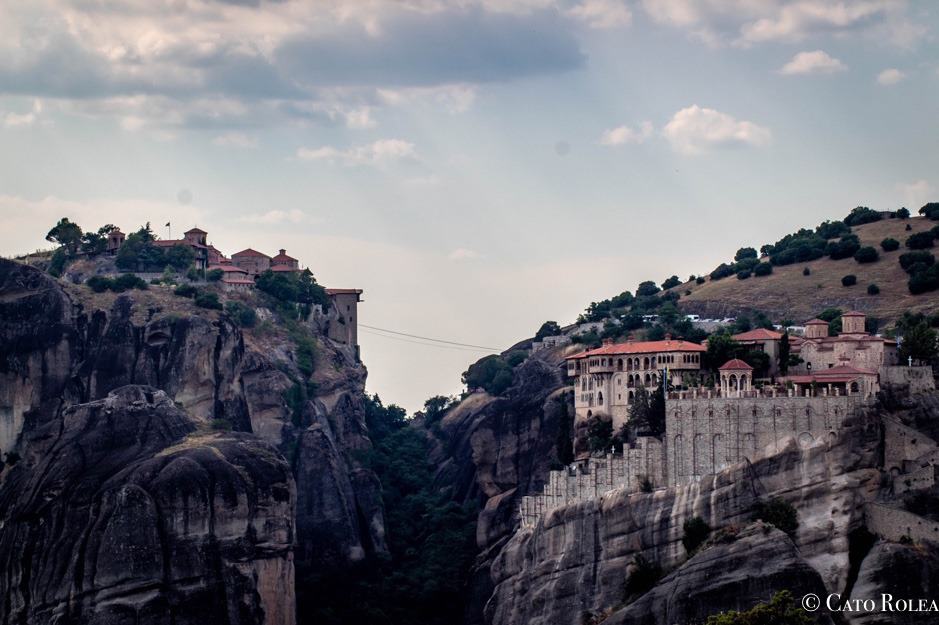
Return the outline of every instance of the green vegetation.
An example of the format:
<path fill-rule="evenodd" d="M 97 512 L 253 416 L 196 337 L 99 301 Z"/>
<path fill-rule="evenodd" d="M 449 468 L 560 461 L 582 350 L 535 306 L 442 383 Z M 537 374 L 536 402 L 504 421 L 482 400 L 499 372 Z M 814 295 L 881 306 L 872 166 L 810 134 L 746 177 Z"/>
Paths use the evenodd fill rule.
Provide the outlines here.
<path fill-rule="evenodd" d="M 743 280 L 747 279 L 752 276 L 751 275 L 751 271 L 749 270 L 739 270 L 736 275 L 738 280 Z"/>
<path fill-rule="evenodd" d="M 939 348 L 937 344 L 937 333 L 922 316 L 912 316 L 906 316 L 897 322 L 897 328 L 902 337 L 898 353 L 901 363 L 907 362 L 909 358 L 924 364 L 929 364 L 935 359 Z"/>
<path fill-rule="evenodd" d="M 546 321 L 540 326 L 539 330 L 535 333 L 534 341 L 540 341 L 549 336 L 556 336 L 562 334 L 561 326 L 555 321 Z"/>
<path fill-rule="evenodd" d="M 802 271 L 803 276 L 807 276 L 811 275 L 811 271 L 809 267 L 807 265 L 805 268 L 804 266 L 803 273 Z"/>
<path fill-rule="evenodd" d="M 187 245 L 176 245 L 165 249 L 154 245 L 155 237 L 148 223 L 135 232 L 127 236 L 116 257 L 116 266 L 125 271 L 148 272 L 163 271 L 167 266 L 179 271 L 184 271 L 192 265 L 195 259 L 194 253 L 191 247 Z"/>
<path fill-rule="evenodd" d="M 591 452 L 605 452 L 610 450 L 614 446 L 612 421 L 594 415 L 589 420 L 587 426 L 587 441 L 588 447 Z"/>
<path fill-rule="evenodd" d="M 754 267 L 753 272 L 754 275 L 760 277 L 770 275 L 773 271 L 773 267 L 771 263 L 767 262 L 761 262 Z"/>
<path fill-rule="evenodd" d="M 224 309 L 217 294 L 212 292 L 201 291 L 195 295 L 194 302 L 196 306 L 208 309 L 220 310 Z"/>
<path fill-rule="evenodd" d="M 877 295 L 880 293 L 880 289 L 878 285 L 874 283 L 873 283 L 868 286 L 867 291 L 868 295 Z"/>
<path fill-rule="evenodd" d="M 366 421 L 374 447 L 363 460 L 379 477 L 384 506 L 389 557 L 371 557 L 359 567 L 344 571 L 333 569 L 315 576 L 298 569 L 298 622 L 326 625 L 345 625 L 349 623 L 368 623 L 372 625 L 449 625 L 460 622 L 466 599 L 465 591 L 476 552 L 475 532 L 476 506 L 458 504 L 435 486 L 434 469 L 429 460 L 431 445 L 424 432 L 409 426 L 402 409 L 396 406 L 383 406 L 377 396 L 364 398 Z"/>
<path fill-rule="evenodd" d="M 671 289 L 681 284 L 681 280 L 679 279 L 677 275 L 673 275 L 664 281 L 663 281 L 661 286 L 663 290 Z"/>
<path fill-rule="evenodd" d="M 211 420 L 210 425 L 213 430 L 222 431 L 230 431 L 232 428 L 232 424 L 225 419 L 217 418 Z"/>
<path fill-rule="evenodd" d="M 653 588 L 663 574 L 661 567 L 656 562 L 651 562 L 638 553 L 632 560 L 627 570 L 632 569 L 625 581 L 623 591 L 623 603 L 627 604 L 631 603 Z"/>
<path fill-rule="evenodd" d="M 221 280 L 224 276 L 224 271 L 221 269 L 214 269 L 207 272 L 206 275 L 206 280 L 210 282 L 217 282 Z"/>
<path fill-rule="evenodd" d="M 893 251 L 899 249 L 900 245 L 899 241 L 893 238 L 887 237 L 882 240 L 880 245 L 882 249 L 886 252 Z"/>
<path fill-rule="evenodd" d="M 733 265 L 730 265 L 726 263 L 721 263 L 718 267 L 713 270 L 709 275 L 712 281 L 719 280 L 734 274 L 735 272 Z"/>
<path fill-rule="evenodd" d="M 705 283 L 707 279 L 703 276 L 698 276 L 700 277 L 695 278 L 695 283 L 699 285 Z"/>
<path fill-rule="evenodd" d="M 858 263 L 863 264 L 875 262 L 879 259 L 879 255 L 876 249 L 871 246 L 866 246 L 858 249 L 854 254 L 854 258 Z"/>
<path fill-rule="evenodd" d="M 934 234 L 929 231 L 916 233 L 907 238 L 905 245 L 908 249 L 915 250 L 921 250 L 933 247 L 935 238 Z"/>
<path fill-rule="evenodd" d="M 200 290 L 188 283 L 184 283 L 176 287 L 173 291 L 175 295 L 190 298 L 194 298 Z"/>
<path fill-rule="evenodd" d="M 935 264 L 935 257 L 932 253 L 921 250 L 901 254 L 898 259 L 901 266 L 908 274 L 913 274 L 919 271 Z"/>
<path fill-rule="evenodd" d="M 850 227 L 842 221 L 827 221 L 826 221 L 817 226 L 815 231 L 817 235 L 825 239 L 831 239 L 838 238 L 851 233 Z"/>
<path fill-rule="evenodd" d="M 773 498 L 767 501 L 760 501 L 756 504 L 753 515 L 753 520 L 760 520 L 773 526 L 791 536 L 793 536 L 799 525 L 797 511 L 791 504 L 779 498 Z"/>
<path fill-rule="evenodd" d="M 751 247 L 744 247 L 738 249 L 734 257 L 734 261 L 742 261 L 746 259 L 754 259 L 758 258 L 758 254 L 757 250 Z"/>
<path fill-rule="evenodd" d="M 256 288 L 270 297 L 275 307 L 283 316 L 293 318 L 309 315 L 312 305 L 321 305 L 325 311 L 329 307 L 330 301 L 325 289 L 317 283 L 312 273 L 308 270 L 298 273 L 286 273 L 267 270 L 256 278 Z"/>
<path fill-rule="evenodd" d="M 512 367 L 501 355 L 491 355 L 483 358 L 471 365 L 462 375 L 462 382 L 470 389 L 481 388 L 493 396 L 501 395 L 513 382 Z"/>
<path fill-rule="evenodd" d="M 649 392 L 645 387 L 639 386 L 635 392 L 633 401 L 629 407 L 628 427 L 632 430 L 633 435 L 644 435 L 661 436 L 665 430 L 665 399 L 663 393 L 656 390 Z"/>
<path fill-rule="evenodd" d="M 857 235 L 849 234 L 841 237 L 838 242 L 828 242 L 825 249 L 826 254 L 833 260 L 838 260 L 852 257 L 860 248 L 860 242 Z"/>
<path fill-rule="evenodd" d="M 225 310 L 235 321 L 240 327 L 247 328 L 251 328 L 255 326 L 257 322 L 257 315 L 254 308 L 249 307 L 237 301 L 230 301 L 225 304 Z"/>
<path fill-rule="evenodd" d="M 145 290 L 150 287 L 144 280 L 133 274 L 128 273 L 120 275 L 116 278 L 110 278 L 102 276 L 93 276 L 86 281 L 86 285 L 96 293 L 100 293 L 109 290 L 117 293 L 121 293 L 131 289 Z"/>
<path fill-rule="evenodd" d="M 639 284 L 636 291 L 636 298 L 649 297 L 655 295 L 660 292 L 659 287 L 652 281 L 644 281 Z"/>
<path fill-rule="evenodd" d="M 910 213 L 908 209 L 904 207 L 902 207 L 896 211 L 896 217 L 900 219 L 907 219 L 910 217 Z"/>
<path fill-rule="evenodd" d="M 842 277 L 841 282 L 843 286 L 847 287 L 855 285 L 857 283 L 857 279 L 856 275 L 849 274 Z"/>
<path fill-rule="evenodd" d="M 918 212 L 922 215 L 931 220 L 939 220 L 939 202 L 930 202 L 921 207 Z"/>
<path fill-rule="evenodd" d="M 850 214 L 843 221 L 849 226 L 855 226 L 880 221 L 883 217 L 880 213 L 869 208 L 858 206 L 852 210 Z"/>
<path fill-rule="evenodd" d="M 813 625 L 816 621 L 801 606 L 797 604 L 792 595 L 787 589 L 775 593 L 769 603 L 760 603 L 747 611 L 731 611 L 709 616 L 705 625 Z"/>
<path fill-rule="evenodd" d="M 67 218 L 61 218 L 57 224 L 49 230 L 46 236 L 46 240 L 55 243 L 66 250 L 70 256 L 74 256 L 78 251 L 82 236 L 82 230 L 78 225 L 72 222 Z"/>
<path fill-rule="evenodd" d="M 683 525 L 683 529 L 682 544 L 689 556 L 693 555 L 696 550 L 706 541 L 711 532 L 711 528 L 700 516 L 695 516 L 686 520 Z"/>

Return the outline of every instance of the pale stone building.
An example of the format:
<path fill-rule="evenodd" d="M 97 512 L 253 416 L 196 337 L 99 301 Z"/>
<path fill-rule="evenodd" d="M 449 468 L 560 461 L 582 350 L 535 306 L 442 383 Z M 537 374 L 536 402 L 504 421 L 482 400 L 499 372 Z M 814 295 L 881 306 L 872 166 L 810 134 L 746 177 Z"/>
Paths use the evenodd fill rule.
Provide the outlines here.
<path fill-rule="evenodd" d="M 327 288 L 326 291 L 339 315 L 337 321 L 329 326 L 328 335 L 334 340 L 358 347 L 357 336 L 357 304 L 361 302 L 362 289 Z"/>
<path fill-rule="evenodd" d="M 268 256 L 251 248 L 248 248 L 230 256 L 233 264 L 245 270 L 249 276 L 256 276 L 265 272 L 271 267 L 271 258 Z"/>
<path fill-rule="evenodd" d="M 837 336 L 829 336 L 829 324 L 822 320 L 814 319 L 806 323 L 805 337 L 791 337 L 791 351 L 802 359 L 802 363 L 789 369 L 789 374 L 817 374 L 826 369 L 846 366 L 876 374 L 882 367 L 897 364 L 897 346 L 895 341 L 881 337 L 870 335 L 865 329 L 865 315 L 860 312 L 853 311 L 842 314 L 842 332 Z"/>
<path fill-rule="evenodd" d="M 783 334 L 779 332 L 762 328 L 759 328 L 734 335 L 731 337 L 739 344 L 745 346 L 752 351 L 760 351 L 767 354 L 769 358 L 769 367 L 767 373 L 770 376 L 774 376 L 778 373 L 779 349 Z"/>
<path fill-rule="evenodd" d="M 270 261 L 270 267 L 272 271 L 279 272 L 288 272 L 295 273 L 300 271 L 298 260 L 286 254 L 286 249 L 280 249 L 278 255 L 273 257 Z"/>
<path fill-rule="evenodd" d="M 660 388 L 664 378 L 673 386 L 684 385 L 686 376 L 697 374 L 700 370 L 700 358 L 706 348 L 698 343 L 681 340 L 672 340 L 668 335 L 664 341 L 631 341 L 615 344 L 608 340 L 599 348 L 585 351 L 567 358 L 568 375 L 574 378 L 575 415 L 577 420 L 584 420 L 596 415 L 612 418 L 615 432 L 627 421 L 629 405 L 639 387 L 654 391 Z"/>

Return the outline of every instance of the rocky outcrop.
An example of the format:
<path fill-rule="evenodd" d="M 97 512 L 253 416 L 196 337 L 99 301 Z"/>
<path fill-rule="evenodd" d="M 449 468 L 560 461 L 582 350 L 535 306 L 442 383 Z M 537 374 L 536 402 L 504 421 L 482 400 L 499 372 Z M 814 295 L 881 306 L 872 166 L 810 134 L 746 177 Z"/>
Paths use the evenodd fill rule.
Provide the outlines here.
<path fill-rule="evenodd" d="M 570 505 L 547 514 L 533 529 L 519 529 L 494 558 L 490 572 L 494 590 L 485 610 L 487 622 L 502 625 L 517 623 L 579 624 L 582 613 L 599 614 L 613 610 L 621 603 L 629 566 L 638 555 L 670 572 L 685 563 L 686 555 L 681 543 L 684 521 L 700 515 L 712 528 L 743 527 L 750 523 L 757 499 L 780 496 L 798 509 L 800 525 L 792 541 L 799 554 L 792 566 L 809 566 L 830 591 L 845 589 L 850 575 L 849 535 L 864 523 L 864 503 L 879 496 L 882 480 L 877 466 L 880 455 L 880 427 L 878 419 L 865 416 L 845 429 L 832 444 L 802 449 L 791 439 L 779 454 L 745 463 L 691 485 L 645 493 L 614 491 L 596 500 Z M 736 566 L 730 552 L 726 558 L 709 561 L 713 571 L 730 571 Z M 769 581 L 750 580 L 754 588 L 771 588 Z M 732 602 L 732 597 L 710 598 L 718 604 Z"/>
<path fill-rule="evenodd" d="M 4 474 L 0 495 L 0 593 L 4 597 L 0 623 L 38 625 L 52 622 L 117 624 L 214 623 L 237 625 L 293 625 L 293 558 L 295 489 L 288 465 L 274 448 L 248 433 L 199 433 L 196 420 L 177 408 L 166 393 L 147 386 L 127 386 L 112 391 L 105 399 L 64 408 L 60 419 L 30 432 L 23 459 Z"/>
<path fill-rule="evenodd" d="M 312 337 L 315 370 L 312 377 L 300 372 L 297 343 L 288 331 L 268 321 L 264 332 L 244 332 L 223 313 L 193 307 L 190 301 L 159 289 L 121 294 L 93 294 L 87 287 L 61 283 L 31 267 L 0 259 L 0 452 L 29 456 L 35 432 L 62 427 L 66 407 L 100 400 L 125 385 L 145 385 L 161 391 L 191 419 L 191 428 L 227 427 L 270 443 L 292 467 L 300 494 L 294 526 L 298 568 L 327 570 L 354 564 L 370 553 L 386 554 L 383 510 L 378 481 L 361 459 L 370 448 L 362 402 L 366 372 L 352 348 L 329 340 L 315 318 L 301 329 Z"/>

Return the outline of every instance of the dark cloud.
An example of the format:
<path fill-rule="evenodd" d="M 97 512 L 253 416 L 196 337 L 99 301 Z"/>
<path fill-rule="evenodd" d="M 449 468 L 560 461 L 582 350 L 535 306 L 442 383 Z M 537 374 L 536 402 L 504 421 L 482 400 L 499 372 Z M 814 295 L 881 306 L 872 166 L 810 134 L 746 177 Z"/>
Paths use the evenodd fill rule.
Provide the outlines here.
<path fill-rule="evenodd" d="M 381 22 L 380 34 L 372 36 L 359 27 L 349 26 L 322 37 L 300 38 L 285 42 L 276 52 L 277 64 L 295 79 L 311 86 L 353 85 L 400 86 L 423 86 L 457 82 L 476 83 L 509 80 L 528 76 L 561 72 L 583 67 L 586 59 L 563 20 L 552 11 L 523 16 L 473 11 L 450 11 L 428 14 L 400 14 Z"/>

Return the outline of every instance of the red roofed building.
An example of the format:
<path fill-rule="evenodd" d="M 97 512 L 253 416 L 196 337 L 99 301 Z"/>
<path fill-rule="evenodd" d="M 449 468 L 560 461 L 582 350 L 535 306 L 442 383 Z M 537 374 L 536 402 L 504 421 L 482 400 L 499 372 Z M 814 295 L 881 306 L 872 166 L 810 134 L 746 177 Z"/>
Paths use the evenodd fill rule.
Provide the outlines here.
<path fill-rule="evenodd" d="M 753 367 L 742 360 L 738 359 L 732 359 L 719 368 L 721 392 L 724 397 L 738 396 L 743 392 L 751 391 Z"/>
<path fill-rule="evenodd" d="M 170 248 L 179 245 L 189 246 L 194 251 L 194 265 L 197 270 L 205 270 L 210 263 L 209 254 L 209 247 L 206 243 L 207 232 L 198 228 L 193 228 L 184 233 L 184 238 L 176 240 L 170 239 L 162 239 L 153 241 L 154 245 L 161 248 Z"/>
<path fill-rule="evenodd" d="M 286 249 L 280 249 L 279 254 L 271 259 L 270 263 L 272 271 L 283 271 L 296 272 L 300 271 L 299 262 L 294 258 L 286 254 Z"/>
<path fill-rule="evenodd" d="M 599 348 L 584 351 L 567 358 L 568 375 L 574 377 L 575 403 L 575 414 L 578 419 L 586 419 L 595 415 L 611 416 L 615 431 L 628 420 L 628 410 L 638 388 L 644 388 L 650 392 L 658 392 L 665 377 L 670 385 L 677 386 L 682 385 L 684 375 L 700 372 L 700 357 L 707 348 L 697 343 L 681 340 L 673 340 L 667 336 L 665 340 L 655 341 L 614 343 L 607 341 Z"/>
<path fill-rule="evenodd" d="M 813 394 L 827 392 L 828 395 L 851 395 L 860 394 L 864 397 L 873 397 L 879 389 L 878 373 L 874 370 L 862 369 L 847 365 L 841 365 L 822 369 L 803 375 L 791 375 L 783 379 L 794 387 L 797 395 L 805 395 L 807 391 Z"/>
<path fill-rule="evenodd" d="M 256 276 L 271 268 L 271 258 L 265 254 L 249 248 L 231 255 L 232 264 L 245 270 L 249 276 Z"/>
<path fill-rule="evenodd" d="M 766 353 L 769 357 L 769 367 L 767 373 L 771 376 L 778 374 L 779 348 L 783 335 L 779 332 L 762 328 L 758 328 L 750 331 L 737 334 L 732 337 L 738 344 L 746 346 L 749 351 L 760 351 Z"/>
<path fill-rule="evenodd" d="M 882 367 L 895 365 L 897 361 L 897 346 L 895 341 L 870 334 L 865 330 L 865 314 L 855 310 L 842 314 L 842 332 L 836 336 L 829 336 L 829 324 L 823 320 L 815 319 L 807 323 L 805 335 L 801 340 L 795 339 L 791 341 L 791 352 L 801 358 L 803 362 L 789 369 L 789 374 L 820 374 L 823 370 L 846 366 L 860 370 L 878 372 Z"/>

